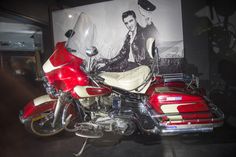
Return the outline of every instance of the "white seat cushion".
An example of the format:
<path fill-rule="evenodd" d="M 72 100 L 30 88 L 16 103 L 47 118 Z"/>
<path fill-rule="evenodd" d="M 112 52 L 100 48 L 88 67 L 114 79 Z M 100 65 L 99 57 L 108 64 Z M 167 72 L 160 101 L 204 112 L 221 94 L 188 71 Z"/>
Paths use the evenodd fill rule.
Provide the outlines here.
<path fill-rule="evenodd" d="M 125 72 L 104 72 L 98 75 L 101 77 L 105 79 L 104 83 L 110 86 L 115 87 L 129 91 L 133 90 L 142 85 L 150 72 L 150 68 L 147 66 L 143 65 Z"/>

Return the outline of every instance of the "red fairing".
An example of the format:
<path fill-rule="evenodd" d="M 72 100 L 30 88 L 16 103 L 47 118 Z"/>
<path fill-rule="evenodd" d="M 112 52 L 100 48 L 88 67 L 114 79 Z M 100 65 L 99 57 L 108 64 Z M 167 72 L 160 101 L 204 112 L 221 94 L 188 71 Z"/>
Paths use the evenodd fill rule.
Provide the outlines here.
<path fill-rule="evenodd" d="M 80 67 L 83 62 L 83 60 L 82 59 L 75 56 L 69 52 L 67 50 L 64 45 L 66 43 L 61 43 L 57 44 L 56 49 L 52 55 L 49 59 L 49 60 L 54 67 L 58 67 L 60 68 L 56 68 L 51 71 L 47 72 L 45 72 L 45 74 L 50 84 L 51 84 L 58 90 L 63 90 L 64 92 L 71 91 L 76 85 L 85 86 L 89 85 L 89 79 L 85 72 Z"/>
<path fill-rule="evenodd" d="M 56 48 L 54 52 L 50 57 L 49 59 L 50 61 L 53 65 L 54 66 L 59 66 L 65 64 L 66 64 L 72 61 L 75 62 L 80 65 L 84 62 L 83 61 L 82 59 L 77 57 L 73 55 L 70 52 L 69 53 L 65 47 L 65 42 L 59 42 L 58 44 L 57 42 Z"/>
<path fill-rule="evenodd" d="M 54 108 L 55 102 L 53 101 L 48 102 L 43 104 L 44 105 L 35 106 L 33 100 L 31 101 L 24 107 L 23 112 L 22 118 L 25 119 L 29 118 L 31 116 L 39 114 L 43 112 L 53 110 Z"/>

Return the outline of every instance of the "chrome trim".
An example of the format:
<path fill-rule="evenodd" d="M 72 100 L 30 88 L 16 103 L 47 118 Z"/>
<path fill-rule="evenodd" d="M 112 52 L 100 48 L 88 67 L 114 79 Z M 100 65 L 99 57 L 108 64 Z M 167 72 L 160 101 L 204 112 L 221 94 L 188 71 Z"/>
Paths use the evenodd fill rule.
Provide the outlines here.
<path fill-rule="evenodd" d="M 53 120 L 52 125 L 54 128 L 57 120 L 58 120 L 59 116 L 58 117 L 61 108 L 62 106 L 62 102 L 61 101 L 63 100 L 61 100 L 63 96 L 62 94 L 58 97 L 57 102 L 55 108 L 55 110 L 53 114 L 54 119 Z"/>
<path fill-rule="evenodd" d="M 153 110 L 151 106 L 147 104 L 146 106 L 148 115 L 151 117 L 155 124 L 157 128 L 156 127 L 155 133 L 160 133 L 160 135 L 169 135 L 185 133 L 204 132 L 212 132 L 215 127 L 219 127 L 223 125 L 224 115 L 222 111 L 213 104 L 209 104 L 210 110 L 216 117 L 215 118 L 197 119 L 199 122 L 203 121 L 212 121 L 208 124 L 192 124 L 174 125 L 162 125 L 160 124 L 160 120 L 159 118 L 166 116 L 172 116 L 181 115 L 180 113 L 159 114 L 158 114 Z M 182 113 L 182 115 L 193 114 L 196 114 L 196 112 L 194 113 Z M 184 122 L 184 120 L 180 120 L 183 122 Z M 205 113 L 203 112 L 198 112 L 201 113 Z"/>
<path fill-rule="evenodd" d="M 214 126 L 214 127 L 218 127 L 223 125 L 223 121 L 222 124 L 220 122 L 218 123 L 214 123 L 214 121 L 222 121 L 224 120 L 224 113 L 218 108 L 213 104 L 212 104 L 208 106 L 210 106 L 210 109 L 211 113 L 215 114 L 216 117 L 214 118 L 209 118 L 199 119 L 195 119 L 199 121 L 199 122 L 203 121 L 207 121 L 208 120 L 213 122 Z M 152 114 L 150 116 L 153 118 L 161 118 L 167 116 L 178 116 L 195 114 L 200 113 L 208 113 L 206 112 L 202 112 L 186 113 L 173 113 L 163 114 L 159 114 L 152 112 Z M 183 122 L 186 120 L 182 120 Z"/>
<path fill-rule="evenodd" d="M 208 125 L 210 126 L 205 125 L 207 126 L 202 126 L 201 124 L 199 128 L 199 125 L 198 127 L 196 126 L 192 126 L 188 128 L 189 127 L 178 129 L 179 128 L 175 129 L 171 129 L 165 128 L 161 129 L 161 130 L 160 134 L 163 135 L 173 134 L 174 132 L 174 134 L 187 133 L 202 132 L 212 132 L 213 130 L 213 125 L 209 124 Z"/>
<path fill-rule="evenodd" d="M 88 138 L 86 138 L 79 152 L 78 153 L 74 153 L 74 156 L 79 157 L 81 155 L 82 155 L 83 152 L 87 143 Z"/>

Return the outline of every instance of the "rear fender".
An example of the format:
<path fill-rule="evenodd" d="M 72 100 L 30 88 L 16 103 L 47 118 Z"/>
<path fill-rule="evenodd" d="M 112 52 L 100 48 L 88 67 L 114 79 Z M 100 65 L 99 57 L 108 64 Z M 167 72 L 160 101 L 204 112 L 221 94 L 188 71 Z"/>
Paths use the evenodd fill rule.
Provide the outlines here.
<path fill-rule="evenodd" d="M 45 95 L 38 97 L 29 102 L 24 108 L 22 112 L 21 113 L 20 118 L 22 122 L 35 115 L 37 115 L 46 111 L 49 111 L 54 110 L 56 102 L 57 102 L 57 99 L 53 99 L 48 95 Z"/>

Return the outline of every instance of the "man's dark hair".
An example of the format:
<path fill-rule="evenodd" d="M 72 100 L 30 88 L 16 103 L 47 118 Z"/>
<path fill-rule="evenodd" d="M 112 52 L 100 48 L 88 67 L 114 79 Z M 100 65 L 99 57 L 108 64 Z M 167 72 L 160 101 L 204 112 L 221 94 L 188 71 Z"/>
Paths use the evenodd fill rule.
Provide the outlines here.
<path fill-rule="evenodd" d="M 129 10 L 125 12 L 122 14 L 122 19 L 124 22 L 124 18 L 125 18 L 131 15 L 132 17 L 133 15 L 134 19 L 136 19 L 136 15 L 134 11 L 133 10 Z"/>

